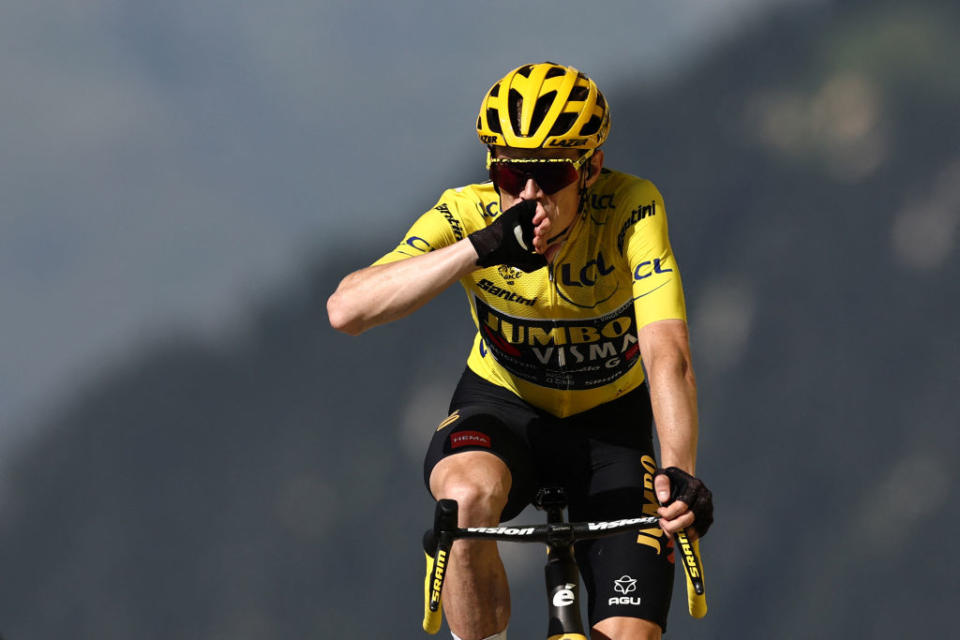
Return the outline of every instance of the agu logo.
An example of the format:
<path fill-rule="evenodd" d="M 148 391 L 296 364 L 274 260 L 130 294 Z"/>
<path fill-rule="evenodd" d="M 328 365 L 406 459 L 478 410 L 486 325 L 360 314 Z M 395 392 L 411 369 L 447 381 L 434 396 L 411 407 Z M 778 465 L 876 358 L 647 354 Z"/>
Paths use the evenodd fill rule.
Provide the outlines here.
<path fill-rule="evenodd" d="M 637 580 L 627 575 L 623 575 L 622 577 L 614 581 L 614 591 L 625 595 L 617 597 L 612 597 L 608 599 L 608 605 L 631 605 L 638 606 L 641 602 L 641 597 L 631 597 L 626 595 L 636 591 Z"/>
<path fill-rule="evenodd" d="M 614 581 L 614 590 L 619 593 L 628 594 L 636 590 L 636 580 L 627 575 L 625 575 Z"/>

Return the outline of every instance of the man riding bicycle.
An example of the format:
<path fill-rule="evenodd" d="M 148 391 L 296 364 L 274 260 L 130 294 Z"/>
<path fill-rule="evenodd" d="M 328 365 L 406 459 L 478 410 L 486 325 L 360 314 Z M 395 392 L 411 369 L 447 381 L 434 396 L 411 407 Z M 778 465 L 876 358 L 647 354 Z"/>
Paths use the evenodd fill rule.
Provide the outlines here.
<path fill-rule="evenodd" d="M 602 146 L 610 130 L 609 106 L 594 82 L 572 67 L 543 62 L 514 69 L 495 84 L 484 97 L 477 122 L 478 137 L 488 148 L 489 181 L 444 191 L 437 205 L 418 219 L 398 247 L 370 266 L 348 275 L 327 302 L 331 325 L 352 335 L 412 313 L 457 280 L 465 287 L 477 331 L 465 370 L 451 400 L 449 416 L 437 426 L 425 459 L 425 480 L 434 498 L 458 501 L 460 527 L 491 527 L 518 515 L 542 485 L 557 485 L 565 489 L 571 520 L 611 520 L 643 513 L 659 515 L 661 527 L 578 543 L 574 551 L 586 584 L 592 638 L 659 638 L 665 628 L 674 577 L 672 534 L 684 529 L 693 540 L 705 534 L 712 521 L 712 496 L 695 474 L 698 429 L 696 395 L 680 275 L 669 240 L 662 196 L 650 181 L 605 168 Z M 443 605 L 454 638 L 505 640 L 510 611 L 507 578 L 494 541 L 460 539 L 453 545 L 443 592 Z M 654 460 L 651 423 L 656 421 L 661 467 Z"/>

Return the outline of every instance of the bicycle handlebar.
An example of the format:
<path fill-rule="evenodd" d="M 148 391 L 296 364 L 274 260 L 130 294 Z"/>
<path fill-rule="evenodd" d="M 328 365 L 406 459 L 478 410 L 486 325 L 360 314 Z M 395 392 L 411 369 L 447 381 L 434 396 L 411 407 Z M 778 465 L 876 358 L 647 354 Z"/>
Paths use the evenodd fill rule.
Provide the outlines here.
<path fill-rule="evenodd" d="M 578 541 L 602 537 L 640 528 L 657 526 L 659 518 L 655 516 L 642 517 L 609 521 L 547 524 L 543 525 L 521 525 L 509 527 L 477 527 L 457 528 L 451 532 L 453 539 L 467 538 L 503 540 L 514 542 L 535 542 L 551 544 L 556 546 L 573 544 Z"/>
<path fill-rule="evenodd" d="M 458 506 L 455 500 L 439 500 L 435 511 L 434 526 L 424 534 L 423 544 L 427 563 L 425 582 L 425 606 L 423 628 L 431 634 L 439 630 L 441 595 L 447 562 L 453 541 L 465 538 L 544 543 L 552 547 L 568 547 L 577 541 L 598 538 L 638 529 L 657 526 L 659 522 L 658 516 L 645 516 L 611 521 L 589 522 L 552 522 L 547 524 L 488 527 L 458 527 Z M 706 614 L 702 564 L 700 559 L 698 541 L 691 541 L 682 531 L 675 534 L 677 546 L 683 559 L 688 593 L 688 610 L 693 617 L 700 618 Z"/>

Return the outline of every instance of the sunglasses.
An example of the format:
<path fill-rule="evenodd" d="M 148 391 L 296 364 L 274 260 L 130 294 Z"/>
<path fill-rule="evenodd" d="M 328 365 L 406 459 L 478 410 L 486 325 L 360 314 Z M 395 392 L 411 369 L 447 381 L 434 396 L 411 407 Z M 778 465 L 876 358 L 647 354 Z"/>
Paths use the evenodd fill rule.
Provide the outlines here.
<path fill-rule="evenodd" d="M 493 158 L 489 150 L 487 156 L 487 166 L 490 178 L 496 187 L 515 197 L 519 195 L 529 179 L 533 179 L 545 194 L 553 194 L 576 181 L 579 177 L 579 170 L 592 155 L 594 150 L 590 150 L 578 159 L 558 158 L 531 158 L 527 159 L 505 158 Z"/>

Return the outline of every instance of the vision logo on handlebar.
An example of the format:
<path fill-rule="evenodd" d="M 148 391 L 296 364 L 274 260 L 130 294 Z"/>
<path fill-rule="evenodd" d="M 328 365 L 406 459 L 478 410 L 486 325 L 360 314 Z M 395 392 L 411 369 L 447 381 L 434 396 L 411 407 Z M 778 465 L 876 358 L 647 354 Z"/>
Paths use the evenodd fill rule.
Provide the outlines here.
<path fill-rule="evenodd" d="M 439 630 L 441 622 L 441 595 L 446 563 L 453 540 L 466 538 L 499 540 L 515 542 L 539 542 L 547 545 L 546 581 L 549 610 L 549 638 L 585 638 L 578 605 L 579 575 L 572 548 L 573 542 L 658 526 L 659 516 L 647 516 L 610 521 L 569 523 L 563 521 L 563 510 L 566 506 L 561 490 L 551 489 L 538 495 L 536 506 L 547 511 L 547 525 L 458 528 L 458 504 L 452 500 L 438 500 L 433 528 L 424 534 L 424 548 L 427 558 L 427 574 L 425 578 L 425 603 L 423 629 L 432 634 Z M 702 566 L 697 541 L 691 542 L 682 532 L 676 535 L 687 577 L 688 609 L 693 617 L 702 618 L 706 613 Z M 618 604 L 640 604 L 640 598 L 628 594 L 636 590 L 636 579 L 626 575 L 615 582 L 614 590 L 624 595 L 615 598 Z"/>
<path fill-rule="evenodd" d="M 625 526 L 649 523 L 649 517 L 644 517 L 604 522 L 590 522 L 586 523 L 590 531 L 601 531 L 613 528 L 617 528 Z"/>
<path fill-rule="evenodd" d="M 467 528 L 463 530 L 469 533 L 488 534 L 494 534 L 510 536 L 517 536 L 530 535 L 534 533 L 536 527 L 514 528 L 503 527 L 489 528 L 479 527 L 481 528 Z M 466 538 L 471 536 L 462 536 Z"/>

